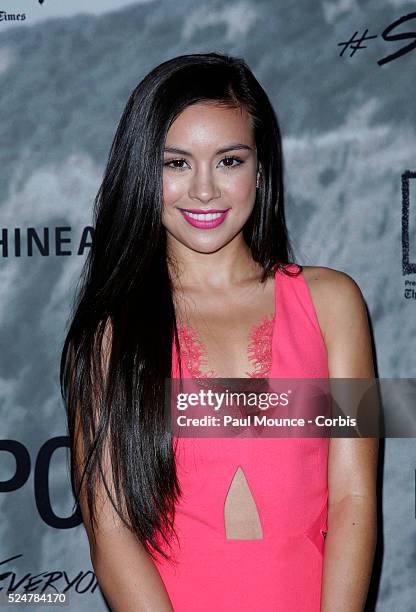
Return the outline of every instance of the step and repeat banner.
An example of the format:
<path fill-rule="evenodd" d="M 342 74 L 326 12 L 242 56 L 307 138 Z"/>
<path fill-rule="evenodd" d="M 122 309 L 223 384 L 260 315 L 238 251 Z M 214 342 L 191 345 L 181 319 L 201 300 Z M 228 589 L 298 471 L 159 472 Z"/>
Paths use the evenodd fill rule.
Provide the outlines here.
<path fill-rule="evenodd" d="M 28 0 L 0 2 L 0 551 L 0 591 L 67 592 L 71 611 L 107 609 L 89 558 L 89 548 L 79 509 L 74 511 L 68 468 L 68 444 L 65 410 L 59 391 L 59 358 L 78 278 L 93 238 L 92 207 L 116 127 L 129 94 L 145 74 L 162 61 L 186 53 L 217 51 L 243 57 L 271 98 L 281 124 L 285 164 L 286 218 L 298 263 L 325 266 L 346 272 L 359 284 L 365 298 L 372 328 L 378 378 L 416 378 L 416 4 L 399 0 L 239 0 L 128 1 Z M 380 440 L 379 497 L 379 541 L 367 609 L 382 612 L 415 610 L 416 534 L 415 493 L 416 443 L 411 436 Z"/>

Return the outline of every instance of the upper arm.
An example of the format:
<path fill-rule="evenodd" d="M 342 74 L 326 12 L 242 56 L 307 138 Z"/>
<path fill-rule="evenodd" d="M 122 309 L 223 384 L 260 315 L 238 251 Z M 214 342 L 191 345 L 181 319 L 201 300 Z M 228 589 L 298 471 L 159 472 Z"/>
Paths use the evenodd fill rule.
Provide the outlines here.
<path fill-rule="evenodd" d="M 90 546 L 90 554 L 93 567 L 103 593 L 112 610 L 139 610 L 167 612 L 173 611 L 169 596 L 155 564 L 137 535 L 124 523 L 115 509 L 108 495 L 107 487 L 116 505 L 118 504 L 115 494 L 114 478 L 111 461 L 111 432 L 109 432 L 102 450 L 101 459 L 102 470 L 106 483 L 105 487 L 99 471 L 93 490 L 95 529 L 93 533 L 85 480 L 78 492 L 78 499 Z M 82 473 L 85 460 L 84 445 L 80 425 L 80 414 L 83 408 L 78 401 L 76 413 L 76 431 L 73 451 L 77 469 Z M 106 325 L 101 348 L 101 366 L 104 378 L 107 374 L 111 350 L 112 334 L 110 326 Z M 100 402 L 93 402 L 94 406 L 90 407 L 94 414 L 93 420 L 98 421 Z M 124 497 L 120 502 L 123 516 L 127 515 Z"/>
<path fill-rule="evenodd" d="M 366 378 L 371 379 L 375 378 L 371 338 L 365 303 L 360 289 L 354 280 L 345 273 L 327 268 L 315 268 L 310 281 L 311 292 L 317 307 L 317 312 L 328 354 L 329 378 Z M 369 496 L 375 499 L 378 442 L 378 438 L 331 438 L 329 446 L 328 471 L 329 507 L 350 496 Z"/>
<path fill-rule="evenodd" d="M 85 477 L 78 492 L 78 500 L 92 554 L 102 538 L 109 536 L 115 530 L 126 529 L 109 498 L 108 493 L 98 470 L 98 477 L 94 485 L 94 503 L 96 532 L 94 537 L 89 506 L 87 502 L 87 484 Z M 75 425 L 73 449 L 78 488 L 87 458 L 84 446 L 81 423 L 81 412 L 84 408 L 77 400 L 75 414 Z M 111 465 L 109 442 L 108 435 L 101 454 L 101 464 L 107 487 L 115 501 L 115 491 Z M 105 379 L 108 369 L 112 338 L 111 326 L 107 322 L 103 335 L 101 350 L 101 369 Z M 98 423 L 99 407 L 98 403 L 90 408 L 94 411 L 94 421 Z M 98 393 L 93 393 L 94 397 L 99 397 Z"/>

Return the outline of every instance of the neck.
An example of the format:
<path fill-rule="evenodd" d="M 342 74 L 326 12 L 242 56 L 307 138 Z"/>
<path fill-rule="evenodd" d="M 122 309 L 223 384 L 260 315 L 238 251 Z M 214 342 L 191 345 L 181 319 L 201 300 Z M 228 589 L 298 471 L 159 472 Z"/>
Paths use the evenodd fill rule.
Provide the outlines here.
<path fill-rule="evenodd" d="M 200 288 L 225 289 L 240 284 L 250 278 L 260 278 L 262 273 L 262 267 L 253 259 L 250 251 L 241 234 L 241 239 L 232 241 L 217 251 L 210 253 L 204 253 L 193 250 L 180 243 L 168 244 L 168 253 L 169 269 L 174 289 L 190 287 L 196 289 Z"/>

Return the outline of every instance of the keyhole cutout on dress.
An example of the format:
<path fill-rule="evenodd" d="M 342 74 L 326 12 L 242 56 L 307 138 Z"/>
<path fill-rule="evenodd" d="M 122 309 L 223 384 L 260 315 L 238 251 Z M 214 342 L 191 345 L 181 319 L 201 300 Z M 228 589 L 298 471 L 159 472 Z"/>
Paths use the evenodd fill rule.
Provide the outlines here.
<path fill-rule="evenodd" d="M 238 466 L 227 493 L 224 508 L 224 519 L 226 539 L 254 540 L 263 538 L 263 534 L 262 527 L 256 504 L 241 466 Z"/>

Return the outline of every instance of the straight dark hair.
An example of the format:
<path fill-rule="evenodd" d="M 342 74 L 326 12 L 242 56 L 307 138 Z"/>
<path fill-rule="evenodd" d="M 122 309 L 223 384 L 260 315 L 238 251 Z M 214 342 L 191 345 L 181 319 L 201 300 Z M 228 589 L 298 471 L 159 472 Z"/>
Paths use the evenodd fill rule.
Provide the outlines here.
<path fill-rule="evenodd" d="M 263 269 L 262 282 L 279 268 L 284 273 L 292 275 L 284 266 L 292 255 L 283 210 L 283 176 L 280 133 L 275 113 L 265 92 L 243 59 L 218 53 L 185 54 L 164 62 L 151 71 L 132 92 L 122 115 L 110 151 L 102 182 L 94 201 L 94 233 L 92 246 L 84 265 L 61 355 L 60 370 L 61 393 L 66 406 L 70 448 L 71 482 L 76 504 L 79 500 L 84 478 L 88 507 L 95 542 L 97 482 L 102 484 L 121 521 L 134 533 L 152 557 L 157 553 L 169 560 L 160 538 L 169 546 L 174 530 L 175 505 L 181 493 L 176 470 L 172 435 L 166 427 L 165 380 L 171 377 L 173 340 L 177 349 L 181 373 L 180 351 L 166 241 L 166 232 L 162 222 L 163 149 L 167 133 L 175 118 L 189 105 L 209 101 L 235 108 L 245 108 L 252 119 L 261 178 L 253 210 L 243 229 L 243 235 L 253 258 Z"/>

